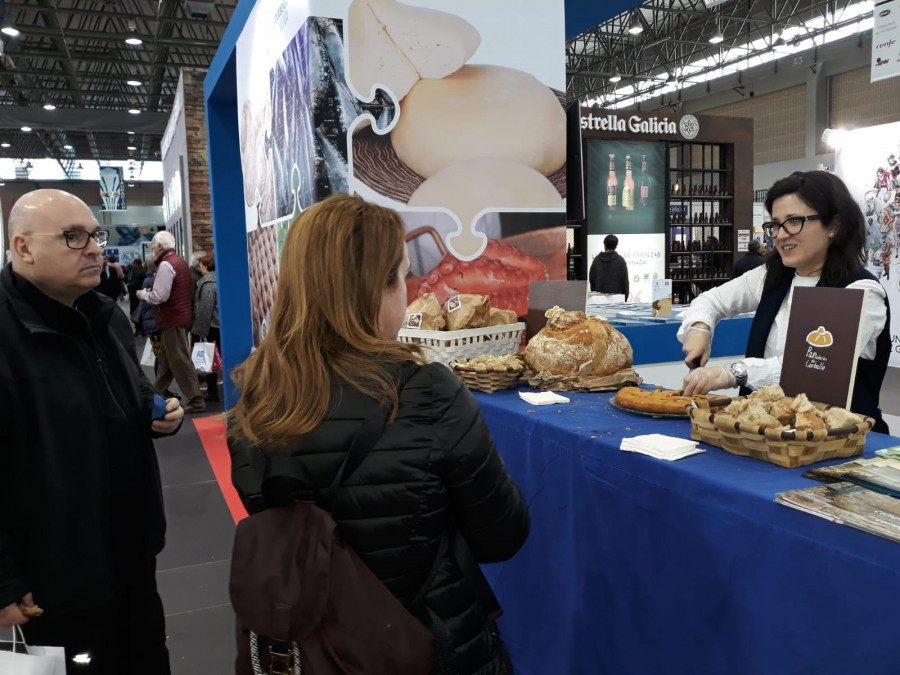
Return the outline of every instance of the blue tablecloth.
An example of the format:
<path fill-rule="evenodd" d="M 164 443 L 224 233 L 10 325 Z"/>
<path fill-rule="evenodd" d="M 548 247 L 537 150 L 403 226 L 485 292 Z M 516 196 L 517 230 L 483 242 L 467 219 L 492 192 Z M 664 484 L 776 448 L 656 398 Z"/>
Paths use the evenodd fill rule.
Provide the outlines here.
<path fill-rule="evenodd" d="M 893 605 L 900 600 L 900 544 L 772 503 L 775 493 L 816 484 L 801 476 L 805 468 L 785 469 L 708 446 L 705 453 L 672 463 L 618 450 L 622 438 L 651 432 L 689 438 L 689 421 L 647 418 L 616 410 L 609 405 L 610 394 L 568 394 L 573 402 L 559 406 L 529 406 L 512 391 L 476 395 L 498 448 L 530 506 L 532 531 L 523 549 L 509 562 L 483 566 L 505 611 L 499 625 L 518 675 L 651 674 L 719 675 L 805 673 L 900 674 L 900 648 Z M 865 453 L 900 443 L 899 438 L 870 433 Z"/>

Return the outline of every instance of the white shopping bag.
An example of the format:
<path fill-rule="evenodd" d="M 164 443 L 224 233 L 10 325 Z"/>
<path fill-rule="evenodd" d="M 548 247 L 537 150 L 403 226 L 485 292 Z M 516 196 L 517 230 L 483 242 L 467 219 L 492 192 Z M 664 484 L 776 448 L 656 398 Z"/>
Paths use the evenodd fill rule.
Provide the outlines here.
<path fill-rule="evenodd" d="M 213 372 L 213 367 L 215 344 L 208 342 L 198 342 L 194 344 L 192 352 L 192 362 L 198 374 L 208 374 Z"/>
<path fill-rule="evenodd" d="M 13 630 L 12 651 L 0 651 L 0 675 L 66 675 L 65 660 L 65 651 L 63 647 L 50 647 L 26 646 L 20 626 L 15 626 Z"/>
<path fill-rule="evenodd" d="M 156 360 L 155 355 L 153 351 L 150 339 L 145 340 L 145 344 L 140 361 L 141 366 L 154 367 Z"/>

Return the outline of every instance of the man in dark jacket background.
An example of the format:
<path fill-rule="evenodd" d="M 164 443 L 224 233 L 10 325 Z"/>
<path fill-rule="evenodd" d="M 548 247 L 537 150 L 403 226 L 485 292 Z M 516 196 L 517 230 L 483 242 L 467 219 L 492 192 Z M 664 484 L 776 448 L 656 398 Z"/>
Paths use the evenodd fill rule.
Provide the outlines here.
<path fill-rule="evenodd" d="M 629 293 L 629 282 L 626 261 L 616 251 L 619 239 L 614 235 L 610 234 L 605 237 L 604 242 L 605 251 L 596 256 L 591 266 L 589 276 L 591 291 L 610 294 L 624 294 L 627 301 Z"/>
<path fill-rule="evenodd" d="M 755 239 L 749 242 L 748 247 L 748 251 L 743 257 L 736 261 L 734 265 L 732 278 L 738 278 L 743 274 L 755 268 L 764 264 L 765 260 L 764 256 L 760 252 L 761 242 Z"/>
<path fill-rule="evenodd" d="M 101 248 L 108 238 L 85 203 L 67 192 L 43 189 L 23 195 L 12 208 L 8 222 L 12 262 L 0 271 L 0 428 L 4 429 L 0 453 L 0 627 L 22 624 L 28 644 L 64 646 L 69 663 L 75 654 L 88 654 L 89 660 L 78 672 L 93 674 L 134 673 L 158 675 L 169 673 L 163 610 L 155 583 L 155 557 L 164 545 L 165 525 L 159 471 L 151 438 L 176 432 L 184 415 L 176 399 L 167 400 L 165 419 L 152 421 L 153 392 L 138 363 L 128 320 L 113 302 L 93 290 L 101 280 Z M 35 603 L 45 611 L 41 617 L 26 618 Z"/>
<path fill-rule="evenodd" d="M 155 307 L 156 328 L 160 333 L 160 346 L 157 358 L 157 377 L 154 387 L 159 391 L 166 391 L 174 378 L 187 400 L 184 410 L 189 413 L 205 411 L 206 405 L 200 390 L 198 378 L 191 360 L 191 351 L 189 339 L 189 331 L 194 322 L 193 305 L 194 285 L 188 264 L 174 252 L 175 240 L 171 233 L 165 231 L 156 233 L 151 242 L 151 248 L 157 269 L 152 289 L 137 291 L 137 297 Z"/>

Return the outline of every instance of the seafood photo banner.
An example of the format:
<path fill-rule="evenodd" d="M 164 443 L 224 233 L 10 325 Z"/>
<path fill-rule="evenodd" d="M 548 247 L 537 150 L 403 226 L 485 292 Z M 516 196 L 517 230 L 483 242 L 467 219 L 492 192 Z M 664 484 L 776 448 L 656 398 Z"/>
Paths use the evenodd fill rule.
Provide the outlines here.
<path fill-rule="evenodd" d="M 394 0 L 259 0 L 237 41 L 236 56 L 238 116 L 251 282 L 252 319 L 255 343 L 265 334 L 277 284 L 279 257 L 284 235 L 297 213 L 335 192 L 351 192 L 400 211 L 407 226 L 412 271 L 407 283 L 409 301 L 429 291 L 441 302 L 458 293 L 490 294 L 492 306 L 526 315 L 529 281 L 565 278 L 565 232 L 566 138 L 563 0 L 475 0 L 398 2 Z"/>
<path fill-rule="evenodd" d="M 884 288 L 892 308 L 900 308 L 900 159 L 900 122 L 847 131 L 846 138 L 835 152 L 835 172 L 846 184 L 851 194 L 861 207 L 865 218 L 866 234 L 865 254 L 866 268 L 877 277 Z M 891 347 L 890 366 L 900 367 L 900 311 L 894 310 L 891 316 Z"/>

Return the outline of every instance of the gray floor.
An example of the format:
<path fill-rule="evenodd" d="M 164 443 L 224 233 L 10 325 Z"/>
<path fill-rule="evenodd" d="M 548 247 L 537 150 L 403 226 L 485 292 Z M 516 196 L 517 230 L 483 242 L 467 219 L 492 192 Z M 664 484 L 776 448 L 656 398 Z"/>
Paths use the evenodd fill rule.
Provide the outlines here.
<path fill-rule="evenodd" d="M 176 436 L 155 441 L 160 467 L 167 520 L 167 539 L 165 548 L 158 558 L 157 582 L 166 613 L 167 640 L 173 675 L 221 675 L 234 672 L 234 617 L 228 599 L 228 581 L 234 524 L 191 419 L 197 415 L 188 417 Z M 222 413 L 224 404 L 207 402 L 207 411 L 200 416 Z M 145 374 L 153 381 L 152 368 L 145 368 Z M 143 349 L 143 339 L 137 338 L 137 348 Z M 178 387 L 173 383 L 171 390 L 178 392 Z"/>

